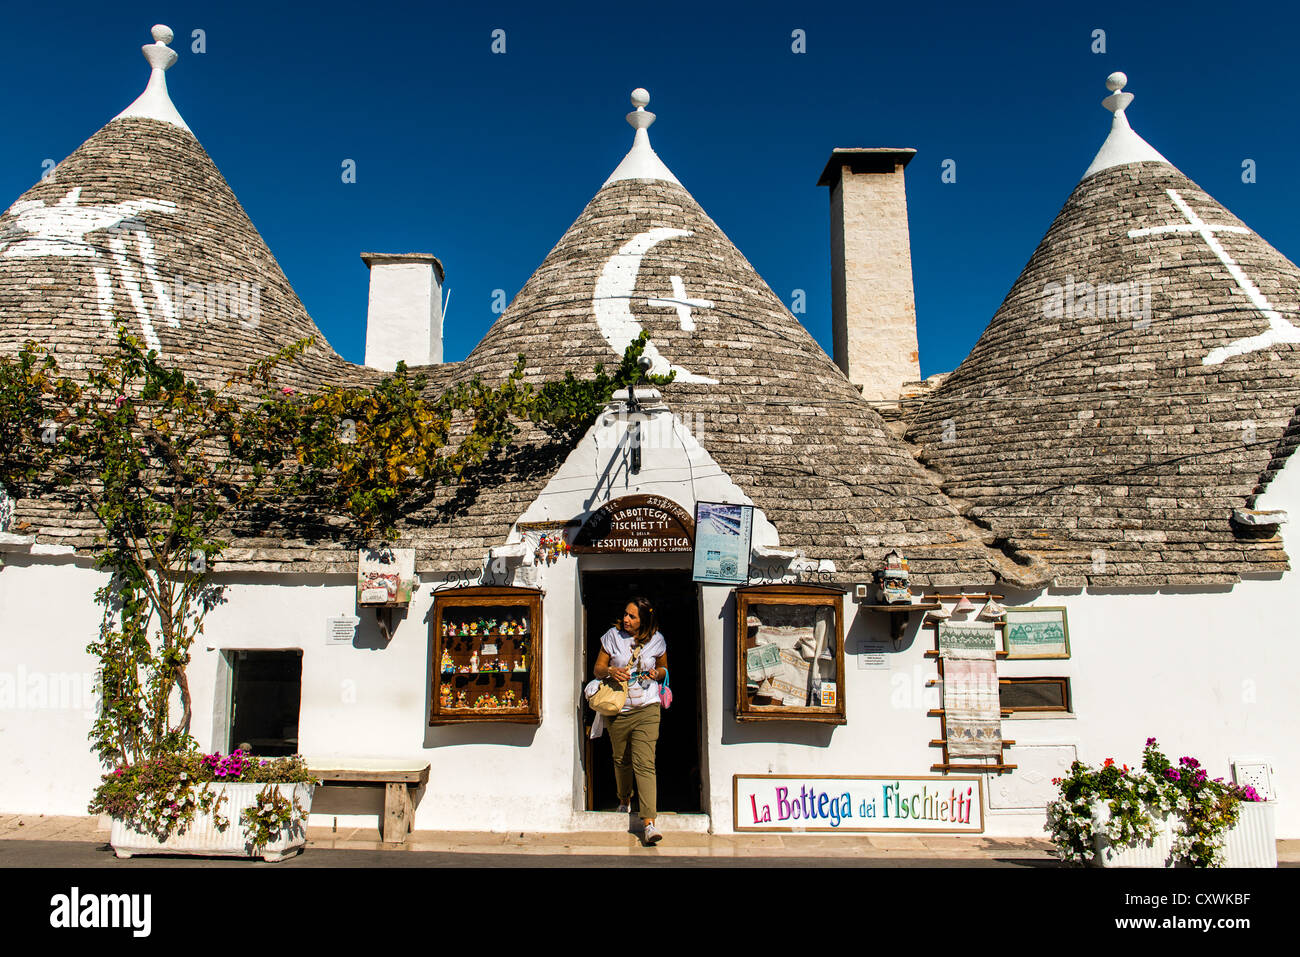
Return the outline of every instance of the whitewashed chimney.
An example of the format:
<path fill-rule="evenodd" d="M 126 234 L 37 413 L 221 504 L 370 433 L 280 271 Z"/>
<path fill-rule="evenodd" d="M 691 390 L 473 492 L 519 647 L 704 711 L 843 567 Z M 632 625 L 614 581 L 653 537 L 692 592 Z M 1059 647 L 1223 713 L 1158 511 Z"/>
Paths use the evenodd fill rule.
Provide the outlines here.
<path fill-rule="evenodd" d="M 386 371 L 393 371 L 400 360 L 411 366 L 435 364 L 443 362 L 443 333 L 442 288 L 444 273 L 441 262 L 434 255 L 419 253 L 395 254 L 362 253 L 361 257 L 370 270 L 369 294 L 364 365 Z"/>
<path fill-rule="evenodd" d="M 860 386 L 865 399 L 896 400 L 903 386 L 920 380 L 918 344 L 903 169 L 915 154 L 913 149 L 877 148 L 834 149 L 817 185 L 830 187 L 831 226 L 833 358 L 852 383 Z"/>

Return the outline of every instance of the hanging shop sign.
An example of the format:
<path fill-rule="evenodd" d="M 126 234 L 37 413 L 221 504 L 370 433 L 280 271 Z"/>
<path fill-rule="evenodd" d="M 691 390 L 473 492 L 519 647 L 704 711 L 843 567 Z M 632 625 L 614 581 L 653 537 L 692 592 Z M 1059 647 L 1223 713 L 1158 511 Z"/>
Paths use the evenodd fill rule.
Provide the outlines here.
<path fill-rule="evenodd" d="M 738 831 L 897 832 L 980 833 L 984 832 L 982 779 L 972 776 L 862 776 L 734 775 L 733 780 L 733 827 Z"/>
<path fill-rule="evenodd" d="M 753 506 L 723 503 L 696 502 L 696 533 L 693 567 L 693 580 L 704 583 L 740 585 L 748 583 L 753 519 Z"/>
<path fill-rule="evenodd" d="M 610 553 L 691 552 L 696 527 L 688 513 L 672 500 L 656 495 L 633 495 L 611 500 L 587 518 L 571 543 L 570 550 L 574 553 Z"/>
<path fill-rule="evenodd" d="M 381 547 L 360 549 L 358 559 L 357 601 L 360 606 L 389 606 L 410 604 L 415 584 L 415 550 L 410 548 L 394 548 Z"/>

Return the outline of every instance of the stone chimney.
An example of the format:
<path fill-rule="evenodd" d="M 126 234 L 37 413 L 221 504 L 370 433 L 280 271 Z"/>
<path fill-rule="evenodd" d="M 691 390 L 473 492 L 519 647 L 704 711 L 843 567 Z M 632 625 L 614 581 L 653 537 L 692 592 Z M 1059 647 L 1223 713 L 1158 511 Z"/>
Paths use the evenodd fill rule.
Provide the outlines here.
<path fill-rule="evenodd" d="M 396 254 L 361 253 L 361 257 L 370 270 L 369 296 L 364 365 L 386 371 L 393 371 L 400 360 L 409 366 L 437 364 L 443 362 L 442 264 L 434 255 L 418 253 Z"/>
<path fill-rule="evenodd" d="M 897 400 L 903 384 L 920 380 L 919 359 L 903 169 L 915 154 L 913 149 L 875 148 L 834 149 L 817 185 L 830 187 L 832 272 L 832 313 L 834 361 L 869 400 Z"/>

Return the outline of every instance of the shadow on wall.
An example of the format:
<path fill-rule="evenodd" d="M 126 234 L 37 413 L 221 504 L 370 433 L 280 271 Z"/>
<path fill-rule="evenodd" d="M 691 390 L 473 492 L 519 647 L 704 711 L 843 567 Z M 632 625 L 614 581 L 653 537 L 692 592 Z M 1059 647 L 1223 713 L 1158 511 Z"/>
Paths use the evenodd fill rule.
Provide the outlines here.
<path fill-rule="evenodd" d="M 426 726 L 423 747 L 429 749 L 479 744 L 510 746 L 527 748 L 532 745 L 539 729 L 534 725 L 485 723 L 474 724 Z M 429 711 L 426 704 L 426 716 Z"/>

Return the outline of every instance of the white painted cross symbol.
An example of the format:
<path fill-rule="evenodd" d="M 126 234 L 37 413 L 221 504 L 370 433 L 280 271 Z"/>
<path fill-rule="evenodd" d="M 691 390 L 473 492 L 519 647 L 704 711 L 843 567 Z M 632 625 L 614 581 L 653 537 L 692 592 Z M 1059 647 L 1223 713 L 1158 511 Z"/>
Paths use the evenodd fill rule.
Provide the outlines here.
<path fill-rule="evenodd" d="M 696 327 L 691 314 L 691 308 L 712 308 L 714 304 L 709 300 L 687 298 L 682 277 L 678 275 L 671 275 L 670 280 L 673 291 L 673 298 L 651 298 L 646 301 L 650 305 L 676 308 L 681 329 L 685 331 L 694 331 Z"/>
<path fill-rule="evenodd" d="M 1300 330 L 1274 309 L 1271 304 L 1223 247 L 1214 234 L 1218 232 L 1249 234 L 1251 230 L 1240 226 L 1207 224 L 1197 215 L 1175 190 L 1167 188 L 1166 193 L 1189 222 L 1182 224 L 1173 224 L 1130 230 L 1127 235 L 1132 238 L 1169 233 L 1198 233 L 1223 264 L 1250 301 L 1268 319 L 1269 329 L 1262 334 L 1237 340 L 1227 346 L 1214 349 L 1203 360 L 1203 365 L 1217 365 L 1231 357 L 1242 355 L 1283 343 L 1300 343 Z"/>

